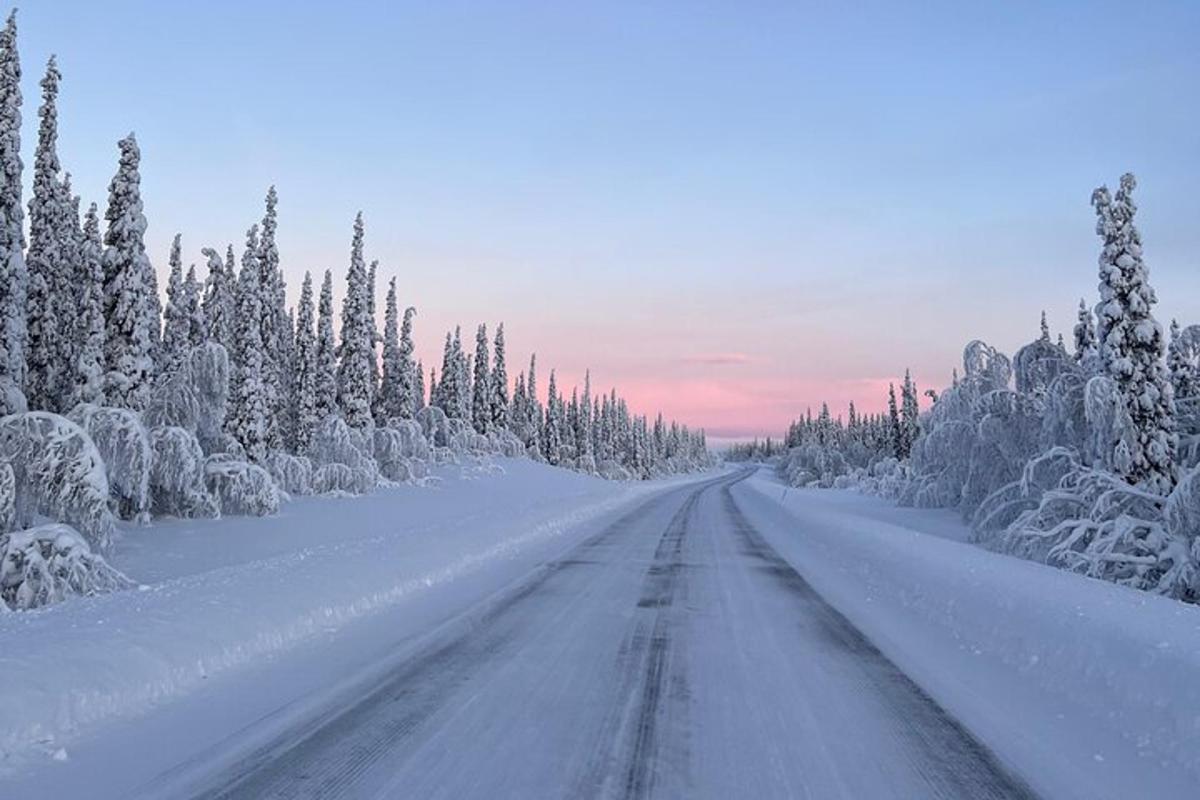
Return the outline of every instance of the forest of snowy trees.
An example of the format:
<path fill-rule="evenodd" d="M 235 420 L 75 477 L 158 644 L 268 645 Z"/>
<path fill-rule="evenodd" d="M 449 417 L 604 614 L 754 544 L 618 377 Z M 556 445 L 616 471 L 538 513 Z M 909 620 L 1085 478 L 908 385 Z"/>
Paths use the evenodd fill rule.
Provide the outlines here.
<path fill-rule="evenodd" d="M 1052 335 L 1043 316 L 1039 335 L 1010 357 L 981 341 L 971 341 L 964 350 L 962 372 L 920 413 L 916 386 L 906 374 L 898 406 L 894 388 L 889 391 L 887 414 L 862 417 L 851 407 L 846 419 L 833 419 L 825 406 L 815 420 L 809 415 L 792 426 L 779 462 L 782 475 L 792 486 L 857 487 L 909 506 L 956 509 L 970 522 L 975 540 L 983 546 L 1114 582 L 1200 603 L 1200 324 L 1182 328 L 1173 320 L 1167 334 L 1151 312 L 1157 299 L 1149 281 L 1135 218 L 1135 178 L 1127 173 L 1114 193 L 1102 186 L 1091 195 L 1101 241 L 1098 300 L 1080 302 L 1072 347 Z M 776 456 L 753 444 L 730 455 L 742 459 Z"/>
<path fill-rule="evenodd" d="M 295 307 L 289 305 L 276 239 L 278 197 L 268 190 L 262 220 L 247 229 L 241 251 L 203 248 L 205 274 L 185 265 L 182 237 L 173 238 L 164 301 L 144 241 L 147 223 L 140 194 L 140 152 L 133 134 L 122 140 L 102 222 L 95 202 L 84 208 L 58 158 L 56 105 L 61 75 L 52 58 L 43 77 L 28 221 L 22 199 L 20 70 L 14 12 L 0 35 L 0 612 L 39 606 L 71 594 L 119 588 L 128 581 L 104 562 L 118 520 L 273 513 L 290 494 L 362 494 L 389 483 L 424 480 L 429 464 L 491 454 L 528 457 L 612 479 L 642 479 L 709 466 L 704 432 L 635 414 L 615 391 L 593 394 L 590 378 L 567 398 L 550 370 L 547 393 L 540 395 L 535 357 L 510 386 L 503 327 L 478 326 L 472 352 L 457 329 L 446 337 L 442 363 L 428 371 L 413 356 L 414 308 L 403 307 L 394 277 L 387 284 L 380 331 L 377 301 L 378 262 L 366 260 L 363 215 L 354 220 L 344 299 L 335 320 L 332 272 L 304 277 Z"/>

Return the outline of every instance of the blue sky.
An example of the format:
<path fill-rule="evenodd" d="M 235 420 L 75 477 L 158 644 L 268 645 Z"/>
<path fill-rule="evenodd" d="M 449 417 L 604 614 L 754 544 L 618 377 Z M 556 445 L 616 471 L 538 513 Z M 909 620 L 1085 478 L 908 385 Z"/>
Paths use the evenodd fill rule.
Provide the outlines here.
<path fill-rule="evenodd" d="M 729 436 L 778 430 L 788 418 L 823 399 L 880 407 L 879 385 L 910 366 L 924 385 L 945 383 L 965 341 L 979 336 L 1008 351 L 1035 335 L 1042 307 L 1067 335 L 1079 296 L 1094 297 L 1097 246 L 1088 199 L 1092 188 L 1130 169 L 1139 175 L 1140 222 L 1162 316 L 1200 323 L 1200 46 L 1200 3 L 811 4 L 793 3 L 165 3 L 26 2 L 19 13 L 26 100 L 26 162 L 31 164 L 39 73 L 53 51 L 64 75 L 60 105 L 60 153 L 86 200 L 103 201 L 120 137 L 133 129 L 141 142 L 150 253 L 161 270 L 174 231 L 197 263 L 201 246 L 239 243 L 272 182 L 280 192 L 280 248 L 293 291 L 305 269 L 344 271 L 353 213 L 365 211 L 369 250 L 418 310 L 419 351 L 433 359 L 447 326 L 505 319 L 513 361 L 537 347 L 543 366 L 558 365 L 569 385 L 589 365 L 600 383 L 626 387 L 633 400 Z"/>

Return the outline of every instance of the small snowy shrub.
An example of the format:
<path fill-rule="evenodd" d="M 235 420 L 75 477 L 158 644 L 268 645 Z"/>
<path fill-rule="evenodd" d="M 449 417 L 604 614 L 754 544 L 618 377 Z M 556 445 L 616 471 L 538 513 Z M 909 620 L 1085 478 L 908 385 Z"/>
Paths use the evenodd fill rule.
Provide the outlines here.
<path fill-rule="evenodd" d="M 306 457 L 276 451 L 269 454 L 266 460 L 266 468 L 279 487 L 290 495 L 298 496 L 311 494 L 313 469 L 311 461 Z"/>
<path fill-rule="evenodd" d="M 151 476 L 152 507 L 155 513 L 172 515 L 185 518 L 212 518 L 219 515 L 218 503 L 208 492 L 205 485 L 205 458 L 198 441 L 188 430 L 180 427 L 155 428 L 151 433 L 152 450 L 154 455 Z"/>
<path fill-rule="evenodd" d="M 328 416 L 313 433 L 308 452 L 314 466 L 313 484 L 315 493 L 330 491 L 352 491 L 341 487 L 346 481 L 341 476 L 341 471 L 336 471 L 339 477 L 317 477 L 323 466 L 340 465 L 349 468 L 354 477 L 349 480 L 355 494 L 362 494 L 373 490 L 378 482 L 379 473 L 377 463 L 370 453 L 366 433 L 349 427 L 340 416 Z M 323 489 L 322 487 L 334 485 L 337 489 Z M 372 445 L 374 435 L 372 430 Z"/>
<path fill-rule="evenodd" d="M 362 495 L 374 490 L 377 484 L 377 477 L 373 472 L 362 468 L 355 468 L 339 463 L 329 463 L 316 469 L 313 476 L 314 493 L 332 495 Z"/>
<path fill-rule="evenodd" d="M 120 519 L 148 522 L 150 507 L 150 476 L 152 454 L 149 435 L 137 413 L 123 408 L 102 407 L 89 404 L 80 404 L 70 411 L 69 418 L 84 429 L 94 442 L 104 461 L 110 492 Z"/>
<path fill-rule="evenodd" d="M 74 595 L 87 595 L 127 588 L 134 584 L 124 575 L 107 564 L 103 557 L 93 552 L 85 538 L 68 525 L 55 523 L 0 535 L 0 603 L 12 610 L 24 610 L 52 604 Z"/>
<path fill-rule="evenodd" d="M 222 454 L 217 454 L 205 460 L 205 481 L 208 491 L 217 498 L 222 515 L 235 515 L 262 516 L 278 512 L 281 500 L 279 491 L 269 473 L 261 467 L 244 461 L 234 460 Z"/>
<path fill-rule="evenodd" d="M 33 525 L 35 514 L 68 523 L 83 532 L 94 549 L 102 553 L 109 547 L 114 528 L 114 521 L 109 505 L 109 486 L 100 452 L 85 431 L 66 418 L 46 412 L 28 412 L 0 417 L 0 459 L 6 462 L 13 476 L 13 493 L 14 527 L 27 528 Z"/>
<path fill-rule="evenodd" d="M 441 409 L 435 406 L 426 406 L 416 413 L 416 421 L 421 427 L 424 437 L 431 447 L 449 447 L 451 435 L 449 420 Z"/>

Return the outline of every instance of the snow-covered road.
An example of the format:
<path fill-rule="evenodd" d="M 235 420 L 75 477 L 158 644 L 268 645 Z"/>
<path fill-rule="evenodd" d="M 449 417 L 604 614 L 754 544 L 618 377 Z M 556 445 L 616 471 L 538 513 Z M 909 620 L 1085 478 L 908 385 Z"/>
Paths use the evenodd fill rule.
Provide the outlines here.
<path fill-rule="evenodd" d="M 418 650 L 355 696 L 300 721 L 207 774 L 198 763 L 184 764 L 145 787 L 147 795 L 218 798 L 573 797 L 1026 797 L 1027 787 L 811 588 L 740 508 L 746 470 L 666 490 L 643 501 L 563 555 L 425 636 Z"/>

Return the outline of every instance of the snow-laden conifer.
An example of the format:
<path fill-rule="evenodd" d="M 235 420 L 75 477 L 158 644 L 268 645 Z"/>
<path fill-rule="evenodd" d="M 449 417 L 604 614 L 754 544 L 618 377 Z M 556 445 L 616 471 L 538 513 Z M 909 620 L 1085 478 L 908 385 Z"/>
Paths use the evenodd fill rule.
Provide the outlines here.
<path fill-rule="evenodd" d="M 169 257 L 169 274 L 167 286 L 167 300 L 164 310 L 162 345 L 160 350 L 159 365 L 160 378 L 177 370 L 187 357 L 190 348 L 189 333 L 190 322 L 186 306 L 185 288 L 182 262 L 181 235 L 177 233 L 173 240 Z"/>
<path fill-rule="evenodd" d="M 201 253 L 206 257 L 208 273 L 205 283 L 202 309 L 207 330 L 207 338 L 225 347 L 228 353 L 233 353 L 236 309 L 233 264 L 231 259 L 227 265 L 216 250 L 209 248 L 204 248 Z M 232 248 L 228 253 L 232 259 Z"/>
<path fill-rule="evenodd" d="M 297 453 L 304 454 L 307 450 L 313 431 L 319 420 L 317 414 L 317 344 L 314 332 L 314 311 L 311 273 L 306 272 L 302 284 L 296 321 L 294 355 L 295 370 L 294 423 L 294 446 Z"/>
<path fill-rule="evenodd" d="M 337 355 L 334 333 L 332 275 L 330 270 L 325 271 L 319 299 L 318 312 L 316 351 L 315 386 L 316 398 L 316 418 L 318 425 L 328 417 L 338 413 L 337 394 Z"/>
<path fill-rule="evenodd" d="M 486 434 L 491 426 L 491 395 L 487 330 L 485 324 L 480 324 L 477 329 L 473 367 L 474 372 L 472 388 L 471 409 L 471 423 L 479 434 Z"/>
<path fill-rule="evenodd" d="M 509 417 L 510 407 L 504 332 L 504 325 L 502 321 L 497 328 L 494 341 L 493 358 L 493 365 L 490 383 L 490 406 L 489 410 L 492 429 L 506 430 L 510 428 Z"/>
<path fill-rule="evenodd" d="M 407 418 L 412 412 L 411 398 L 402 395 L 401 382 L 405 370 L 402 364 L 396 291 L 396 281 L 393 277 L 389 282 L 385 305 L 385 318 L 382 342 L 382 368 L 380 384 L 375 397 L 375 416 L 378 423 L 383 424 L 394 418 Z"/>
<path fill-rule="evenodd" d="M 56 100 L 61 76 L 52 55 L 41 83 L 43 100 L 39 109 L 40 125 L 34 163 L 33 191 L 29 204 L 29 246 L 25 259 L 28 277 L 26 308 L 26 398 L 31 408 L 58 411 L 67 398 L 63 394 L 68 379 L 69 359 L 68 321 L 74 312 L 72 278 L 74 253 L 62 249 L 68 243 L 63 233 L 70 212 L 69 198 L 62 188 L 57 150 L 57 121 Z"/>
<path fill-rule="evenodd" d="M 84 220 L 79 260 L 80 271 L 77 277 L 77 288 L 79 292 L 79 304 L 76 320 L 76 352 L 73 373 L 73 389 L 71 407 L 79 403 L 100 404 L 104 403 L 104 340 L 105 336 L 103 246 L 100 234 L 98 208 L 93 202 L 89 207 Z"/>
<path fill-rule="evenodd" d="M 24 210 L 22 206 L 22 163 L 20 152 L 21 107 L 22 99 L 20 87 L 21 70 L 17 48 L 16 12 L 14 8 L 0 34 L 0 415 L 23 411 L 27 406 L 24 393 L 25 369 L 27 272 L 25 262 Z"/>
<path fill-rule="evenodd" d="M 261 335 L 262 296 L 261 271 L 258 263 L 259 247 L 257 225 L 249 229 L 240 273 L 238 290 L 237 327 L 235 338 L 237 352 L 232 406 L 227 417 L 227 425 L 230 433 L 242 447 L 251 460 L 261 463 L 267 454 L 267 417 L 270 412 L 263 377 L 263 351 Z"/>
<path fill-rule="evenodd" d="M 149 398 L 154 372 L 153 354 L 157 346 L 158 306 L 152 268 L 145 252 L 144 239 L 146 220 L 142 212 L 139 167 L 140 153 L 133 134 L 119 142 L 121 155 L 118 170 L 110 184 L 104 254 L 105 360 L 106 367 L 105 392 L 107 405 L 138 410 L 144 408 Z"/>
<path fill-rule="evenodd" d="M 371 372 L 370 363 L 372 347 L 368 316 L 367 269 L 363 254 L 364 227 L 361 213 L 356 216 L 352 241 L 350 266 L 347 276 L 347 289 L 342 308 L 341 321 L 342 325 L 338 374 L 338 403 L 346 423 L 352 428 L 365 428 L 371 424 Z"/>
<path fill-rule="evenodd" d="M 1118 437 L 1115 443 L 1113 466 L 1128 482 L 1157 494 L 1167 494 L 1177 480 L 1174 458 L 1177 441 L 1174 425 L 1174 406 L 1172 392 L 1163 358 L 1165 345 L 1162 329 L 1150 312 L 1156 299 L 1143 261 L 1140 235 L 1134 224 L 1136 206 L 1131 195 L 1137 183 L 1133 175 L 1125 174 L 1114 197 L 1105 186 L 1094 191 L 1092 202 L 1097 214 L 1097 233 L 1104 239 L 1100 260 L 1100 302 L 1096 307 L 1100 356 L 1108 373 L 1116 383 L 1133 435 Z"/>

